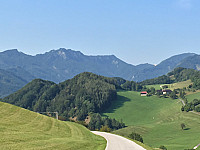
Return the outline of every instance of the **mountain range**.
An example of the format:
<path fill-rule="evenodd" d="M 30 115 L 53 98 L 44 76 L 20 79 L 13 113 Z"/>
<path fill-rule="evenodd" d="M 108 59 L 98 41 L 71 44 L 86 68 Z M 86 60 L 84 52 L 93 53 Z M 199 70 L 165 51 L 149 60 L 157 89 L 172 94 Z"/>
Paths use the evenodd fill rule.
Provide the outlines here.
<path fill-rule="evenodd" d="M 85 55 L 79 51 L 75 51 L 70 49 L 61 48 L 57 50 L 52 50 L 43 54 L 38 54 L 34 56 L 28 55 L 24 53 L 18 51 L 17 49 L 7 50 L 3 52 L 0 52 L 0 88 L 2 88 L 9 84 L 9 91 L 2 92 L 0 95 L 2 97 L 11 93 L 15 91 L 18 87 L 22 87 L 33 79 L 38 78 L 55 82 L 55 83 L 59 83 L 67 79 L 71 79 L 76 75 L 83 72 L 91 72 L 96 74 L 105 76 L 110 77 L 119 77 L 123 78 L 127 80 L 131 80 L 139 82 L 144 80 L 154 78 L 166 74 L 172 70 L 177 67 L 181 67 L 190 68 L 198 70 L 200 69 L 200 55 L 193 53 L 186 53 L 173 56 L 163 61 L 157 65 L 148 64 L 132 65 L 125 62 L 113 55 L 105 55 L 91 56 Z M 20 83 L 12 81 L 19 81 Z"/>

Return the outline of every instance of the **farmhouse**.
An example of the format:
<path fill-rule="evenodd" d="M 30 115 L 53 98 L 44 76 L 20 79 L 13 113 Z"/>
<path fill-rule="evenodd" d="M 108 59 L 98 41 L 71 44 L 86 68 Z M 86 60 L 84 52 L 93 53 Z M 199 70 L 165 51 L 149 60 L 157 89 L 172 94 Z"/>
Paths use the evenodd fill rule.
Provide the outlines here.
<path fill-rule="evenodd" d="M 166 90 L 162 90 L 163 94 L 166 94 L 167 95 L 171 93 L 172 91 L 169 89 L 164 89 Z"/>
<path fill-rule="evenodd" d="M 143 91 L 139 94 L 142 96 L 147 96 L 148 92 L 147 94 L 147 91 Z"/>

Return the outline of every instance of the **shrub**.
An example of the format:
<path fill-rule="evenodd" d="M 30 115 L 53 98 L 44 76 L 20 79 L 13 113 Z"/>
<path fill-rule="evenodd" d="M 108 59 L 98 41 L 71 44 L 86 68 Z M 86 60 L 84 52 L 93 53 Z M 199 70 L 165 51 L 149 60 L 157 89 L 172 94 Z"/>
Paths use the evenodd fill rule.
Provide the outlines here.
<path fill-rule="evenodd" d="M 143 138 L 141 137 L 142 136 L 136 133 L 132 132 L 128 137 L 134 140 L 136 140 L 142 143 L 143 143 Z"/>
<path fill-rule="evenodd" d="M 162 144 L 159 148 L 163 150 L 167 150 L 168 149 L 164 146 Z"/>
<path fill-rule="evenodd" d="M 103 125 L 100 129 L 100 131 L 105 132 L 111 132 L 111 130 L 106 124 L 104 127 Z"/>

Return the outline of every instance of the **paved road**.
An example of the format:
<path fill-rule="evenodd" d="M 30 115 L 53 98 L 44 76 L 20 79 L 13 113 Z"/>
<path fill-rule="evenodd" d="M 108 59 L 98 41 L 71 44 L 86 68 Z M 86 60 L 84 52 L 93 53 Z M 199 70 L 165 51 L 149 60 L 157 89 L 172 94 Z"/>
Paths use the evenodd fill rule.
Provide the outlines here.
<path fill-rule="evenodd" d="M 107 140 L 107 146 L 105 150 L 147 150 L 145 149 L 139 145 L 135 143 L 132 141 L 120 136 L 113 134 L 104 132 L 92 131 L 94 134 L 99 135 L 103 137 Z"/>

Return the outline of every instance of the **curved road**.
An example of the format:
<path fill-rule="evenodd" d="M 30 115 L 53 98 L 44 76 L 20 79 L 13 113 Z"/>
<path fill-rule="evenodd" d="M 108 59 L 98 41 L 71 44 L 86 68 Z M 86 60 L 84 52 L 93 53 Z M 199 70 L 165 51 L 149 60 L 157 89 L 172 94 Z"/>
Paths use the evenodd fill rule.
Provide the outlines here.
<path fill-rule="evenodd" d="M 130 140 L 118 135 L 113 134 L 104 132 L 93 131 L 91 132 L 97 135 L 99 135 L 103 137 L 107 140 L 107 145 L 105 150 L 147 150 L 145 149 L 139 145 Z"/>

